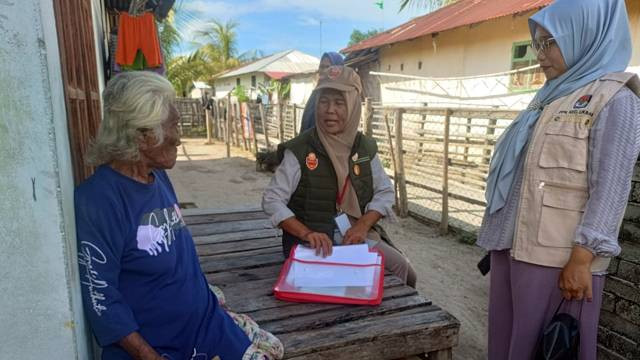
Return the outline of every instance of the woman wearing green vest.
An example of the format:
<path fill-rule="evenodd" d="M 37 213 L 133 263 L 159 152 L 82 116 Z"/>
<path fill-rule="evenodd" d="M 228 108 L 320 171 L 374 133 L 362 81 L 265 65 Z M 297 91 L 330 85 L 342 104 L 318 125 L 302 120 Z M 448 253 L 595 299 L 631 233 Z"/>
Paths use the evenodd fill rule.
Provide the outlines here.
<path fill-rule="evenodd" d="M 333 246 L 366 243 L 372 248 L 380 250 L 385 256 L 385 267 L 411 286 L 415 288 L 416 274 L 407 258 L 381 238 L 384 233 L 377 223 L 382 217 L 393 216 L 391 208 L 394 201 L 393 187 L 378 158 L 375 140 L 358 132 L 361 110 L 361 80 L 353 69 L 341 66 L 333 66 L 321 74 L 316 90 L 316 127 L 303 132 L 297 137 L 279 146 L 278 153 L 281 163 L 263 196 L 262 205 L 274 225 L 283 228 L 283 251 L 287 257 L 293 244 L 303 244 L 316 249 L 318 253 L 330 254 Z M 343 237 L 337 229 L 334 218 L 343 213 L 347 215 L 352 225 Z"/>

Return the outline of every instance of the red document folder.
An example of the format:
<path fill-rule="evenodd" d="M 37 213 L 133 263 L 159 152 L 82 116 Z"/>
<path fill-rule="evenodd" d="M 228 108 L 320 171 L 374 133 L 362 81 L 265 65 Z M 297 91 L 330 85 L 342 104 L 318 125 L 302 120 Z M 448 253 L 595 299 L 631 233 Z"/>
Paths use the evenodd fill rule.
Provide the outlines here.
<path fill-rule="evenodd" d="M 377 254 L 377 261 L 370 264 L 355 264 L 320 261 L 309 261 L 296 258 L 297 245 L 292 248 L 289 258 L 285 262 L 281 270 L 278 280 L 273 289 L 275 297 L 280 300 L 296 302 L 313 302 L 363 305 L 377 305 L 381 303 L 383 294 L 384 272 L 384 258 L 382 253 L 375 249 L 369 249 L 371 253 Z M 366 274 L 364 278 L 371 278 L 370 282 L 356 286 L 329 286 L 325 283 L 321 286 L 309 286 L 308 279 L 304 286 L 296 283 L 296 275 L 301 273 L 312 273 L 316 276 L 325 276 L 324 281 L 334 274 L 347 275 L 351 273 L 361 275 Z M 336 283 L 345 283 L 344 279 L 336 279 Z"/>

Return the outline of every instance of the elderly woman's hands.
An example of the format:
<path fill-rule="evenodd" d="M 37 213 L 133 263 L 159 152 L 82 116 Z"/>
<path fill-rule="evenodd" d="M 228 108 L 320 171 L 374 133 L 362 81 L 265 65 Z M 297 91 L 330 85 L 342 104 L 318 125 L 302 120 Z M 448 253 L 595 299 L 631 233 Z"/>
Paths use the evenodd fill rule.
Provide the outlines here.
<path fill-rule="evenodd" d="M 570 259 L 560 274 L 558 285 L 563 295 L 566 300 L 581 300 L 585 297 L 590 303 L 592 300 L 592 280 L 591 265 L 594 255 L 588 250 L 580 246 L 574 246 Z"/>

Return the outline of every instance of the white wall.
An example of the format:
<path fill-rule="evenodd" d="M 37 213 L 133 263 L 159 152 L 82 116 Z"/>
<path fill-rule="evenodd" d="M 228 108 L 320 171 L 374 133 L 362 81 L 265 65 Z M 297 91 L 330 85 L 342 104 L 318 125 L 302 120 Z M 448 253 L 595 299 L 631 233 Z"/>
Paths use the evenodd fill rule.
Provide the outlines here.
<path fill-rule="evenodd" d="M 220 99 L 226 97 L 229 91 L 233 90 L 236 86 L 237 82 L 237 78 L 240 78 L 240 83 L 244 88 L 247 94 L 251 100 L 255 100 L 259 93 L 257 86 L 260 84 L 265 84 L 270 81 L 268 77 L 263 73 L 251 73 L 247 74 L 244 74 L 240 76 L 225 78 L 217 79 L 215 82 L 216 93 L 215 98 Z M 252 75 L 256 77 L 256 88 L 251 88 L 251 79 Z"/>
<path fill-rule="evenodd" d="M 436 37 L 428 36 L 391 45 L 380 50 L 380 72 L 438 78 L 466 77 L 510 71 L 513 43 L 530 40 L 528 18 L 535 12 L 530 12 L 523 15 L 503 17 L 478 24 L 443 32 Z M 535 93 L 512 92 L 509 88 L 510 76 L 504 75 L 485 77 L 480 79 L 452 80 L 415 80 L 386 76 L 380 76 L 382 102 L 390 104 L 403 104 L 428 103 L 434 106 L 497 106 L 514 109 L 521 109 L 527 106 Z M 627 0 L 633 44 L 633 55 L 629 71 L 640 72 L 640 0 Z M 502 94 L 510 94 L 510 96 L 489 98 Z M 476 100 L 467 100 L 468 97 L 480 98 Z M 418 69 L 418 62 L 422 62 L 422 68 Z M 433 94 L 446 95 L 450 96 L 434 96 Z"/>
<path fill-rule="evenodd" d="M 0 345 L 0 359 L 89 359 L 89 342 L 82 314 L 75 240 L 72 171 L 55 23 L 52 0 L 22 0 L 18 1 L 0 1 L 0 114 L 0 253 L 2 257 L 0 264 Z"/>
<path fill-rule="evenodd" d="M 290 79 L 291 88 L 291 92 L 290 101 L 295 104 L 302 105 L 306 104 L 311 94 L 315 87 L 316 83 L 316 77 L 315 73 L 305 77 L 295 77 Z"/>

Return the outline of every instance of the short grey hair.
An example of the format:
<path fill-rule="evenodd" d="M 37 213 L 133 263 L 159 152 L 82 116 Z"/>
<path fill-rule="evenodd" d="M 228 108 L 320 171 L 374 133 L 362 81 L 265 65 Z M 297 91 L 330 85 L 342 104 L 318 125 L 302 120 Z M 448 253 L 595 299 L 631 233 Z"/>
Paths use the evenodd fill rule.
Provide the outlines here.
<path fill-rule="evenodd" d="M 103 117 L 96 137 L 91 144 L 88 153 L 87 162 L 92 165 L 101 165 L 117 159 L 132 161 L 137 161 L 140 157 L 138 146 L 138 140 L 141 135 L 140 130 L 147 129 L 152 131 L 159 144 L 163 142 L 164 138 L 162 123 L 168 118 L 171 104 L 175 101 L 175 92 L 170 82 L 160 75 L 147 71 L 133 71 L 119 74 L 110 80 L 103 92 Z"/>

